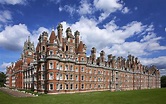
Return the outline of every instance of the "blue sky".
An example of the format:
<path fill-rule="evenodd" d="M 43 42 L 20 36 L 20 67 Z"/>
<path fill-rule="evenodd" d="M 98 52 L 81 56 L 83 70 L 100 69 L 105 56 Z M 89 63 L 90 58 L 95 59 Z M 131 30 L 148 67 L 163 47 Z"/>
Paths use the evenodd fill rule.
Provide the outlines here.
<path fill-rule="evenodd" d="M 166 14 L 166 0 L 1 0 L 0 3 L 0 71 L 5 71 L 5 67 L 11 63 L 17 61 L 20 57 L 24 41 L 26 40 L 28 36 L 31 36 L 31 40 L 36 44 L 39 36 L 43 31 L 51 32 L 52 28 L 56 28 L 59 23 L 62 23 L 64 28 L 64 37 L 65 35 L 65 31 L 67 27 L 71 27 L 73 33 L 77 30 L 79 30 L 81 34 L 81 38 L 87 46 L 87 52 L 88 56 L 92 47 L 97 47 L 97 54 L 99 55 L 100 51 L 103 50 L 108 54 L 114 54 L 112 55 L 127 57 L 128 54 L 131 54 L 139 58 L 140 61 L 145 65 L 150 65 L 155 64 L 160 71 L 162 75 L 166 75 L 166 22 L 165 18 Z"/>

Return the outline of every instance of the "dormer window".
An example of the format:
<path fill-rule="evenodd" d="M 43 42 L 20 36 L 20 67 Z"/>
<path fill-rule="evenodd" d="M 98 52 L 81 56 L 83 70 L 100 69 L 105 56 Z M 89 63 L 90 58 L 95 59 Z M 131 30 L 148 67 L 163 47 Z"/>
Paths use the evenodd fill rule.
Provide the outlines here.
<path fill-rule="evenodd" d="M 84 58 L 82 56 L 81 61 L 84 61 Z"/>

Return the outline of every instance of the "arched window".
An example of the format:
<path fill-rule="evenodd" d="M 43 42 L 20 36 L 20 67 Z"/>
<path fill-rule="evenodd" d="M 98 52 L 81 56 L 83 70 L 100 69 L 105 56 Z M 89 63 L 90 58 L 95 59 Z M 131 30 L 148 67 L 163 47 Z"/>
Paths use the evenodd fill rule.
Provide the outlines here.
<path fill-rule="evenodd" d="M 49 69 L 53 69 L 53 63 L 51 61 L 49 64 Z"/>
<path fill-rule="evenodd" d="M 66 46 L 66 51 L 68 51 L 68 46 Z"/>
<path fill-rule="evenodd" d="M 45 51 L 45 46 L 44 47 L 43 45 L 42 50 Z"/>

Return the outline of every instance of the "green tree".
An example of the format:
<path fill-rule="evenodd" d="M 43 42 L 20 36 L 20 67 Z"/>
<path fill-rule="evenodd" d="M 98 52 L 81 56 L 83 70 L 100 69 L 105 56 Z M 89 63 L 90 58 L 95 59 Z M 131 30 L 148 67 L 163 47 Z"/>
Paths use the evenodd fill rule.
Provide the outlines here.
<path fill-rule="evenodd" d="M 3 87 L 6 81 L 6 75 L 2 72 L 0 72 L 0 87 Z"/>
<path fill-rule="evenodd" d="M 166 87 L 166 76 L 162 76 L 161 79 L 161 85 L 162 89 L 164 87 Z"/>

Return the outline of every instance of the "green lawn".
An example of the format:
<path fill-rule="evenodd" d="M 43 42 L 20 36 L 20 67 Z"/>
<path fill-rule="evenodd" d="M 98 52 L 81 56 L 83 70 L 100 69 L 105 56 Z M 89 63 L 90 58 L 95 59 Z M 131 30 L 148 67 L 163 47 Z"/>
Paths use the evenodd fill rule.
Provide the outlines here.
<path fill-rule="evenodd" d="M 41 95 L 37 97 L 25 98 L 19 98 L 13 97 L 2 92 L 0 92 L 0 104 L 166 104 L 166 89 L 154 89 L 150 90 L 143 90 L 131 91 L 113 92 L 106 91 L 104 92 L 94 92 L 86 93 L 68 94 L 50 95 Z"/>

